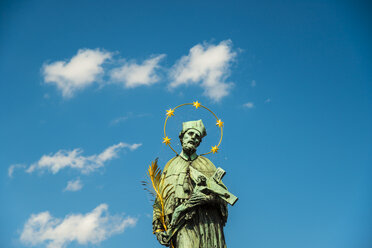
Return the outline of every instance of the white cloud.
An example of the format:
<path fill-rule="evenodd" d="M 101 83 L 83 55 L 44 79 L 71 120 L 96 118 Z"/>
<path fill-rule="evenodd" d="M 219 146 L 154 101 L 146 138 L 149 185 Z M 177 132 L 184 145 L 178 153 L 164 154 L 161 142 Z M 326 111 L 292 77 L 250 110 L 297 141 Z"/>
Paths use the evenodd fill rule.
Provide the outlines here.
<path fill-rule="evenodd" d="M 80 179 L 79 178 L 75 180 L 72 180 L 68 181 L 66 188 L 65 187 L 64 191 L 78 191 L 82 189 L 83 185 Z"/>
<path fill-rule="evenodd" d="M 83 152 L 83 150 L 79 148 L 70 151 L 66 150 L 60 150 L 54 154 L 48 155 L 43 155 L 38 162 L 31 165 L 25 172 L 31 173 L 37 169 L 42 170 L 46 169 L 55 174 L 64 168 L 68 167 L 79 170 L 83 173 L 86 174 L 104 166 L 106 162 L 118 156 L 118 152 L 123 148 L 127 148 L 132 151 L 136 149 L 143 144 L 129 144 L 121 142 L 117 144 L 109 147 L 105 149 L 102 153 L 86 156 L 81 155 Z"/>
<path fill-rule="evenodd" d="M 159 77 L 156 73 L 156 69 L 160 68 L 159 63 L 165 56 L 165 54 L 162 54 L 155 57 L 145 60 L 142 64 L 138 64 L 134 62 L 129 62 L 125 63 L 122 67 L 113 69 L 110 73 L 111 79 L 115 82 L 123 83 L 126 88 L 134 88 L 143 85 L 151 85 L 159 81 Z"/>
<path fill-rule="evenodd" d="M 13 176 L 14 170 L 20 168 L 25 168 L 26 166 L 22 164 L 12 164 L 14 165 L 10 165 L 10 167 L 8 169 L 8 175 L 11 179 Z"/>
<path fill-rule="evenodd" d="M 205 95 L 214 101 L 220 101 L 221 99 L 229 94 L 233 83 L 225 82 L 230 72 L 229 68 L 237 53 L 232 51 L 232 42 L 228 40 L 221 42 L 217 45 L 203 44 L 199 44 L 191 48 L 189 53 L 187 56 L 183 56 L 172 68 L 170 76 L 172 80 L 169 86 L 172 89 L 181 85 L 198 84 L 204 89 L 204 95 Z"/>
<path fill-rule="evenodd" d="M 119 123 L 124 122 L 130 118 L 129 116 L 123 116 L 119 117 L 115 119 L 110 122 L 110 125 L 117 125 Z"/>
<path fill-rule="evenodd" d="M 254 103 L 252 102 L 248 102 L 242 105 L 245 107 L 250 109 L 253 108 L 254 108 Z"/>
<path fill-rule="evenodd" d="M 52 217 L 48 211 L 36 214 L 32 214 L 25 224 L 20 237 L 21 242 L 27 245 L 35 246 L 44 244 L 49 248 L 61 248 L 74 241 L 81 245 L 92 244 L 97 244 L 115 234 L 122 233 L 126 228 L 135 226 L 137 221 L 135 218 L 129 217 L 124 218 L 123 215 L 110 215 L 108 212 L 108 204 L 101 204 L 91 211 L 85 214 L 69 214 L 63 219 Z"/>
<path fill-rule="evenodd" d="M 121 116 L 117 118 L 112 120 L 110 123 L 111 126 L 113 126 L 126 121 L 133 118 L 140 118 L 152 116 L 150 114 L 146 113 L 139 114 L 135 114 L 131 112 L 130 112 L 125 115 L 126 116 Z"/>
<path fill-rule="evenodd" d="M 256 87 L 257 84 L 255 80 L 252 80 L 251 82 L 251 86 L 252 88 Z"/>
<path fill-rule="evenodd" d="M 93 50 L 91 49 L 80 49 L 77 54 L 68 61 L 58 61 L 48 64 L 44 64 L 43 68 L 44 82 L 51 84 L 55 84 L 62 93 L 62 96 L 66 98 L 72 97 L 76 91 L 81 90 L 89 86 L 99 79 L 99 77 L 103 72 L 102 64 L 108 59 L 112 58 L 112 54 L 98 49 Z"/>
<path fill-rule="evenodd" d="M 132 151 L 136 150 L 137 149 L 141 146 L 143 145 L 140 143 L 136 143 L 138 144 L 133 144 L 128 146 L 128 148 Z"/>

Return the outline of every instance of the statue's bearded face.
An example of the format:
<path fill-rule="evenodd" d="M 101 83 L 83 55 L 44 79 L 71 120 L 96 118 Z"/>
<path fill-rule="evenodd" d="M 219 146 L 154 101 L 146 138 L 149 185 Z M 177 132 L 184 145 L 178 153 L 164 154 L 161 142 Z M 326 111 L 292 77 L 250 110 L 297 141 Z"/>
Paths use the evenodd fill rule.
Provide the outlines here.
<path fill-rule="evenodd" d="M 183 136 L 181 141 L 183 150 L 188 154 L 190 155 L 194 153 L 195 152 L 197 147 L 200 145 L 201 141 L 201 136 L 200 132 L 194 129 L 189 129 L 189 130 L 185 132 Z"/>

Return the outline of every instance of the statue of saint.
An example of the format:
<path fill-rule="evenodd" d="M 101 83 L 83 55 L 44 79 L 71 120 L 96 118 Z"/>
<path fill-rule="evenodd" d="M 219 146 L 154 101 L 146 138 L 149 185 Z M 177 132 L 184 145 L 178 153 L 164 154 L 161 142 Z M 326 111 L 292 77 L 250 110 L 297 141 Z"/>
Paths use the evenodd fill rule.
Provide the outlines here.
<path fill-rule="evenodd" d="M 198 190 L 200 183 L 190 176 L 190 169 L 201 173 L 207 178 L 212 178 L 216 173 L 216 168 L 210 160 L 203 156 L 197 155 L 196 151 L 202 140 L 206 135 L 206 130 L 203 124 L 202 120 L 184 122 L 179 137 L 182 147 L 182 152 L 178 155 L 170 160 L 165 166 L 160 181 L 160 188 L 168 187 L 167 196 L 163 196 L 164 200 L 164 220 L 167 226 L 174 231 L 171 234 L 164 229 L 158 214 L 154 209 L 153 224 L 153 230 L 160 244 L 167 246 L 171 245 L 175 248 L 222 248 L 226 247 L 223 228 L 227 220 L 228 213 L 226 202 L 212 192 L 208 191 Z M 222 188 L 227 189 L 221 182 L 217 183 Z"/>

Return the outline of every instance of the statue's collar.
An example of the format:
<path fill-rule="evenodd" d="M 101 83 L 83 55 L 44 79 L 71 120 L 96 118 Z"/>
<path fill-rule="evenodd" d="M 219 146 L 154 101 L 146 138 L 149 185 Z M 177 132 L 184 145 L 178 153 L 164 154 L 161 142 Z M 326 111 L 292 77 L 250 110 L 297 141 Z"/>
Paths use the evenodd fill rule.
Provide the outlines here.
<path fill-rule="evenodd" d="M 184 153 L 183 149 L 181 153 L 180 152 L 180 157 L 185 160 L 187 161 L 191 161 L 195 160 L 198 156 L 195 151 L 191 156 L 190 156 L 185 153 Z"/>

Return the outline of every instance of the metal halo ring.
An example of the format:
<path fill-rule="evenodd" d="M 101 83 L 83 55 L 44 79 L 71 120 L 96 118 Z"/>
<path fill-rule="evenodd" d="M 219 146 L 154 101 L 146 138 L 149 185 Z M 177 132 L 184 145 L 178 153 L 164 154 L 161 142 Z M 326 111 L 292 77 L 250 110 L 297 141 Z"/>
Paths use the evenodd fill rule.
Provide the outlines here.
<path fill-rule="evenodd" d="M 201 155 L 207 155 L 211 153 L 216 153 L 219 149 L 219 147 L 222 141 L 223 136 L 223 123 L 216 115 L 213 111 L 206 107 L 196 101 L 196 102 L 198 105 L 197 107 L 195 106 L 195 102 L 193 103 L 186 103 L 179 105 L 174 108 L 169 110 L 171 113 L 170 115 L 167 114 L 164 125 L 164 134 L 163 143 L 164 143 L 169 146 L 172 150 L 173 151 L 178 155 L 178 154 L 171 145 L 170 142 L 170 140 L 166 134 L 166 127 L 168 119 L 168 118 L 172 116 L 174 111 L 179 108 L 183 106 L 190 105 L 194 105 L 196 108 L 197 109 L 199 107 L 201 107 L 209 111 L 215 117 L 217 121 L 217 125 L 219 126 L 221 135 L 220 134 L 220 139 L 218 144 L 216 145 L 218 146 L 212 146 L 212 150 L 206 153 L 200 154 Z M 219 121 L 222 124 L 218 125 Z M 215 151 L 213 152 L 213 149 L 215 149 Z M 168 142 L 167 140 L 168 138 Z"/>

